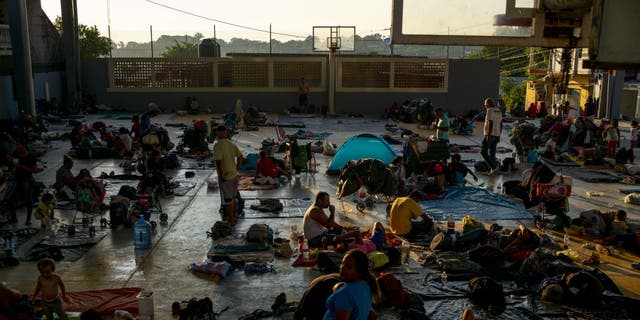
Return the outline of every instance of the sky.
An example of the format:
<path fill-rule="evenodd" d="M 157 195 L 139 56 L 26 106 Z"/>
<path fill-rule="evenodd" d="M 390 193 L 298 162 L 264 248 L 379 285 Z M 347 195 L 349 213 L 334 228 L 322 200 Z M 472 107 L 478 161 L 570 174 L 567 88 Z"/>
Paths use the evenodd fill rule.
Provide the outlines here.
<path fill-rule="evenodd" d="M 361 36 L 378 33 L 388 37 L 391 24 L 392 4 L 391 0 L 180 0 L 78 0 L 79 24 L 96 25 L 102 34 L 106 36 L 109 20 L 111 27 L 111 39 L 116 42 L 124 41 L 149 42 L 151 24 L 155 40 L 161 35 L 192 35 L 199 31 L 206 37 L 213 37 L 213 29 L 216 25 L 216 37 L 228 40 L 234 37 L 268 41 L 270 23 L 273 31 L 273 38 L 280 41 L 299 40 L 311 35 L 313 26 L 339 25 L 356 27 L 356 33 Z M 405 9 L 405 30 L 411 33 L 454 34 L 469 34 L 491 25 L 491 16 L 504 10 L 505 0 L 405 0 L 405 6 L 411 6 L 411 10 Z M 41 0 L 42 8 L 52 21 L 60 14 L 60 0 Z M 208 19 L 217 20 L 267 31 L 263 32 L 237 27 Z M 201 16 L 198 17 L 170 9 L 162 6 L 167 6 Z"/>

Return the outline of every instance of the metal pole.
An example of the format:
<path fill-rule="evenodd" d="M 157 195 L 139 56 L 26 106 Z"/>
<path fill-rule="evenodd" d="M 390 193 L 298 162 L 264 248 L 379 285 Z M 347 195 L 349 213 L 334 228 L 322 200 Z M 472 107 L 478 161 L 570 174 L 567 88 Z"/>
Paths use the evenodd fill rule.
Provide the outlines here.
<path fill-rule="evenodd" d="M 154 53 L 153 40 L 153 36 L 152 25 L 150 25 L 150 40 L 151 54 L 151 58 L 154 58 Z"/>
<path fill-rule="evenodd" d="M 336 64 L 335 59 L 335 49 L 331 47 L 329 54 L 329 105 L 328 112 L 331 116 L 336 113 L 335 108 L 335 68 Z"/>
<path fill-rule="evenodd" d="M 109 58 L 112 58 L 112 42 L 110 24 L 111 24 L 110 13 L 110 0 L 107 0 L 107 10 L 108 28 L 109 47 Z"/>
<path fill-rule="evenodd" d="M 272 26 L 270 23 L 269 28 L 269 53 L 271 56 L 272 52 Z"/>
<path fill-rule="evenodd" d="M 81 68 L 81 59 L 79 41 L 79 28 L 78 17 L 77 0 L 73 0 L 73 16 L 74 26 L 73 30 L 74 38 L 75 58 L 74 62 L 76 66 L 76 84 L 77 88 L 76 89 L 78 97 L 78 103 L 80 104 L 82 100 L 82 96 L 81 91 L 82 93 Z"/>

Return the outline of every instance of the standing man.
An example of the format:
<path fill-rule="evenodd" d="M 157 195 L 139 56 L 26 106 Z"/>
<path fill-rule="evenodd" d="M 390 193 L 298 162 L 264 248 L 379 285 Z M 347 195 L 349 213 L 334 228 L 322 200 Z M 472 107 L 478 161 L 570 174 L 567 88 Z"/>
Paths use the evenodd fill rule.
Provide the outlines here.
<path fill-rule="evenodd" d="M 310 90 L 309 84 L 304 77 L 301 77 L 299 83 L 298 89 L 299 99 L 299 108 L 301 113 L 307 113 L 308 111 L 308 94 Z"/>
<path fill-rule="evenodd" d="M 498 169 L 498 165 L 496 159 L 496 149 L 500 138 L 502 126 L 502 114 L 500 110 L 496 108 L 492 99 L 487 98 L 484 103 L 486 110 L 483 132 L 484 137 L 481 148 L 481 154 L 484 160 L 491 168 L 490 175 L 493 175 Z"/>
<path fill-rule="evenodd" d="M 449 127 L 450 121 L 447 115 L 445 115 L 442 108 L 440 107 L 435 109 L 435 114 L 437 118 L 436 130 L 436 134 L 437 138 L 440 142 L 444 142 L 449 143 Z"/>
<path fill-rule="evenodd" d="M 238 147 L 228 139 L 228 131 L 225 125 L 221 125 L 216 128 L 216 133 L 217 139 L 213 147 L 214 158 L 218 176 L 221 198 L 226 216 L 227 221 L 232 225 L 236 225 L 236 206 L 238 190 L 237 172 L 244 159 Z"/>
<path fill-rule="evenodd" d="M 303 217 L 303 231 L 305 239 L 308 239 L 309 248 L 319 248 L 327 246 L 333 246 L 350 238 L 355 238 L 356 243 L 361 243 L 361 236 L 359 230 L 355 229 L 347 229 L 335 222 L 334 216 L 335 214 L 335 208 L 330 202 L 330 197 L 327 192 L 321 191 L 317 193 L 315 203 L 308 208 Z M 329 209 L 329 216 L 325 214 L 324 209 Z"/>
<path fill-rule="evenodd" d="M 433 228 L 433 220 L 424 213 L 417 202 L 419 201 L 421 196 L 419 191 L 413 190 L 408 197 L 397 197 L 394 201 L 389 212 L 389 223 L 391 231 L 397 235 L 413 237 L 418 235 L 427 233 Z M 413 221 L 414 218 L 422 218 L 423 222 L 417 221 Z"/>

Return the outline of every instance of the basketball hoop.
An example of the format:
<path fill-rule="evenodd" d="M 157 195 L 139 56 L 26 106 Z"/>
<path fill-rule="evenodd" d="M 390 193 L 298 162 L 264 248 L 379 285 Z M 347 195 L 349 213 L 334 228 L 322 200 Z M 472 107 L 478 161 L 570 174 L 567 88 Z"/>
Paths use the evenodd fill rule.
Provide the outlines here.
<path fill-rule="evenodd" d="M 313 52 L 335 52 L 339 51 L 346 52 L 355 52 L 355 26 L 313 26 Z"/>

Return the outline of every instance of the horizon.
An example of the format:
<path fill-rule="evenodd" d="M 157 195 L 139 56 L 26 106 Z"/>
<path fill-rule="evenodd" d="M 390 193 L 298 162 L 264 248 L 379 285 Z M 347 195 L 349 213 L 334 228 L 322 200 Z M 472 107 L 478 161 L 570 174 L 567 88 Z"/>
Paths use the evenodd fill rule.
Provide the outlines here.
<path fill-rule="evenodd" d="M 237 0 L 216 6 L 216 1 L 196 0 L 183 0 L 177 3 L 167 0 L 106 0 L 102 1 L 78 1 L 78 23 L 97 27 L 102 36 L 108 37 L 108 26 L 111 25 L 111 39 L 114 43 L 127 42 L 145 43 L 151 41 L 150 26 L 153 26 L 153 41 L 163 35 L 172 36 L 192 36 L 199 32 L 206 38 L 214 38 L 214 24 L 216 31 L 216 38 L 228 41 L 235 38 L 269 42 L 269 23 L 272 27 L 272 39 L 283 43 L 292 40 L 303 40 L 312 35 L 312 26 L 328 26 L 332 25 L 355 26 L 357 35 L 363 37 L 374 34 L 381 34 L 384 38 L 390 36 L 392 2 L 387 0 L 352 0 L 347 2 L 335 0 L 327 0 L 321 3 L 289 0 L 278 0 L 267 2 L 252 0 Z M 467 3 L 463 0 L 404 0 L 409 4 L 420 8 L 405 15 L 420 21 L 419 26 L 412 29 L 435 34 L 447 33 L 452 30 L 465 30 L 465 32 L 483 28 L 487 31 L 486 18 L 480 17 L 485 23 L 477 24 L 478 13 L 483 14 L 499 12 L 504 6 L 505 0 L 482 1 L 480 10 L 476 2 Z M 41 7 L 52 22 L 60 14 L 60 2 L 56 0 L 41 0 Z M 420 13 L 426 13 L 434 8 L 438 8 L 438 19 L 422 19 Z M 246 27 L 250 29 L 212 21 L 212 19 Z M 365 14 L 356 14 L 361 8 L 366 8 Z M 448 26 L 444 25 L 445 20 L 451 22 Z M 441 8 L 445 2 L 447 7 Z"/>

